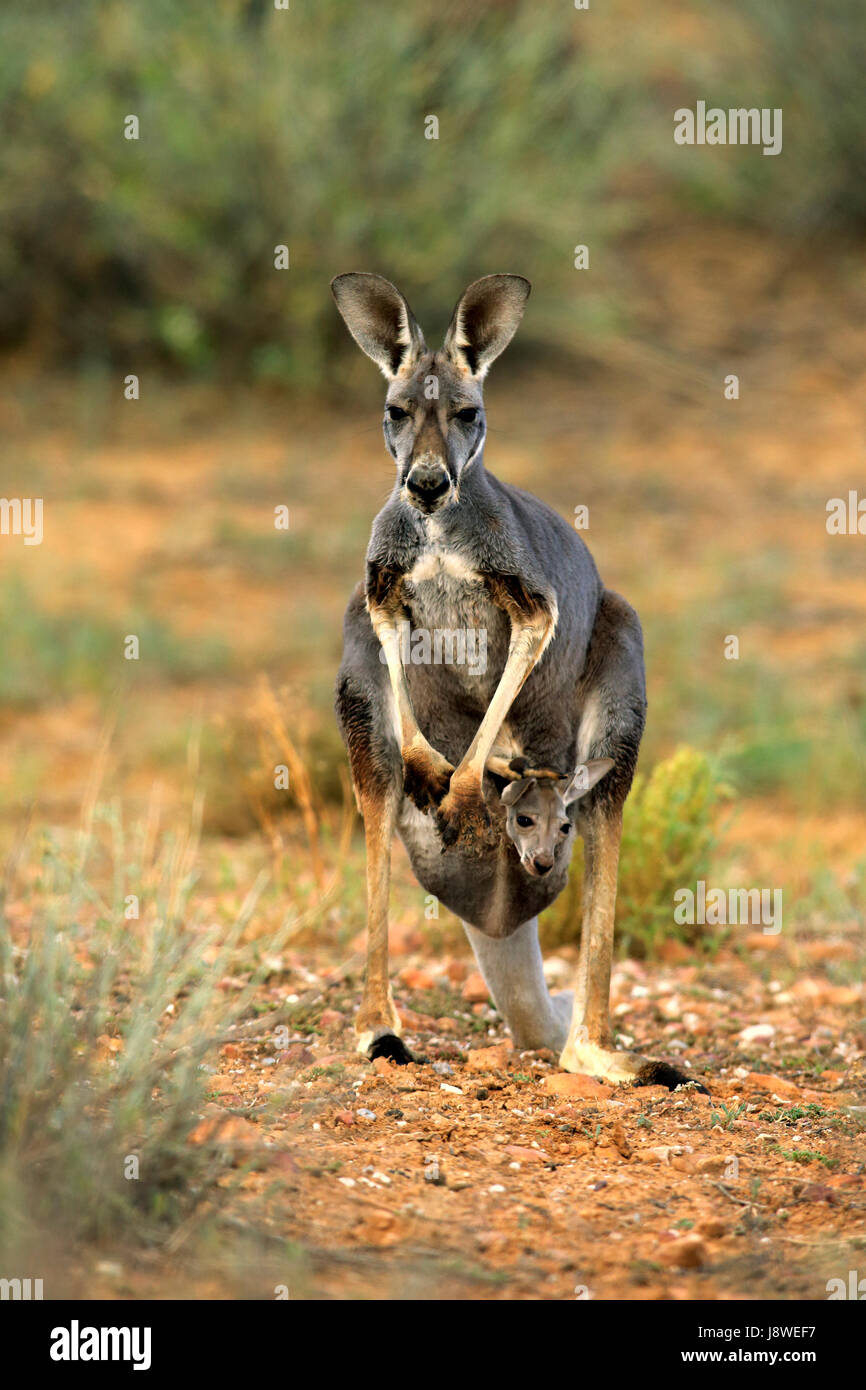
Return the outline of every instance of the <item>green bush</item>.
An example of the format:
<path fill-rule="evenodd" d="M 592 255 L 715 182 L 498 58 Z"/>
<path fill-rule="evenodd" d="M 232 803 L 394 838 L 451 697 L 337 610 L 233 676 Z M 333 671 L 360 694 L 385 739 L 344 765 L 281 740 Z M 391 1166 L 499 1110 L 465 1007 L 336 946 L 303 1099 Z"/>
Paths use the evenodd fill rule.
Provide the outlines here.
<path fill-rule="evenodd" d="M 803 1 L 741 0 L 708 16 L 699 0 L 685 0 L 679 23 L 630 2 L 586 14 L 524 0 L 483 0 L 471 7 L 421 1 L 370 8 L 345 0 L 278 11 L 264 0 L 224 0 L 206 5 L 89 0 L 64 8 L 38 1 L 0 11 L 0 345 L 26 343 L 66 365 L 77 359 L 134 367 L 155 358 L 192 371 L 221 368 L 310 387 L 346 338 L 326 292 L 331 275 L 349 269 L 377 269 L 404 284 L 424 322 L 471 278 L 496 268 L 528 272 L 537 290 L 521 344 L 594 352 L 629 321 L 630 290 L 620 234 L 688 215 L 745 218 L 789 232 L 822 224 L 860 226 L 866 213 L 866 110 L 859 96 L 866 40 L 856 0 L 831 0 L 819 10 Z M 673 143 L 673 111 L 700 98 L 723 105 L 760 104 L 785 107 L 785 151 L 772 160 L 751 149 L 684 150 Z M 574 272 L 572 247 L 591 246 L 591 275 Z M 274 247 L 289 246 L 290 270 L 274 270 Z M 124 139 L 126 116 L 140 118 L 140 140 Z M 424 139 L 425 117 L 440 119 L 439 140 Z"/>
<path fill-rule="evenodd" d="M 216 949 L 216 934 L 201 930 L 190 904 L 189 844 L 183 837 L 167 842 L 149 863 L 143 829 L 127 840 L 117 815 L 106 811 L 107 845 L 89 828 L 65 844 L 46 834 L 37 855 L 9 867 L 27 883 L 30 919 L 6 918 L 5 901 L 21 897 L 22 884 L 3 883 L 0 958 L 0 1257 L 13 1266 L 16 1254 L 57 1233 L 74 1243 L 133 1233 L 145 1244 L 162 1238 L 183 1219 L 212 1202 L 218 1165 L 216 1148 L 187 1142 L 205 1102 L 205 1064 L 216 1034 L 237 1016 L 217 986 L 223 960 L 228 960 L 247 918 L 230 927 L 215 965 L 202 966 L 204 948 Z M 130 893 L 140 902 L 140 918 L 126 920 Z M 138 1175 L 131 1174 L 130 1159 L 138 1157 Z"/>

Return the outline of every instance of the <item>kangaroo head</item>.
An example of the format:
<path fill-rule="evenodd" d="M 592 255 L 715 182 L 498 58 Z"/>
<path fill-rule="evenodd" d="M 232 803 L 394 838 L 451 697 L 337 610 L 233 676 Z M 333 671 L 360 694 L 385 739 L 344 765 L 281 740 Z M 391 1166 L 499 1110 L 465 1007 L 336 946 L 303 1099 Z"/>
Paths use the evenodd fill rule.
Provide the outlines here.
<path fill-rule="evenodd" d="M 579 765 L 571 777 L 554 780 L 529 777 L 509 782 L 500 796 L 507 809 L 506 831 L 518 851 L 523 868 L 533 877 L 543 877 L 551 871 L 566 846 L 570 846 L 574 828 L 567 809 L 590 790 L 614 765 L 611 759 L 601 758 Z"/>
<path fill-rule="evenodd" d="M 389 382 L 385 402 L 384 431 L 386 445 L 397 465 L 402 500 L 428 516 L 458 499 L 461 474 L 481 455 L 486 434 L 482 384 L 490 365 L 509 343 L 518 327 L 531 286 L 522 276 L 503 274 L 489 275 L 470 284 L 458 302 L 441 349 L 432 354 L 405 298 L 389 281 L 375 274 L 351 273 L 336 276 L 331 286 L 339 311 L 359 346 L 380 368 Z"/>

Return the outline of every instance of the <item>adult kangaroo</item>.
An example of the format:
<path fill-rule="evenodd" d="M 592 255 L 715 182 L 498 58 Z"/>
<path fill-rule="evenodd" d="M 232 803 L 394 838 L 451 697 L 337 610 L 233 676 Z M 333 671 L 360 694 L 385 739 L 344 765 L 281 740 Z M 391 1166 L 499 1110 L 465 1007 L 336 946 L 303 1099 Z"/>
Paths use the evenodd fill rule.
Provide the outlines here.
<path fill-rule="evenodd" d="M 409 1061 L 388 979 L 388 914 L 391 846 L 398 832 L 421 884 L 461 917 L 486 983 L 518 1047 L 555 1049 L 563 1068 L 620 1081 L 659 1082 L 673 1087 L 690 1079 L 671 1066 L 615 1049 L 608 1016 L 621 810 L 632 781 L 646 710 L 642 633 L 636 614 L 622 598 L 604 588 L 588 549 L 573 528 L 540 500 L 493 477 L 484 467 L 485 419 L 481 388 L 488 369 L 516 332 L 531 288 L 524 277 L 496 273 L 471 283 L 457 304 L 441 350 L 431 353 L 405 298 L 390 282 L 374 274 L 348 273 L 331 282 L 337 306 L 355 340 L 388 378 L 383 436 L 398 469 L 393 493 L 373 523 L 365 576 L 348 605 L 335 703 L 366 836 L 368 941 L 365 989 L 355 1026 L 361 1052 Z M 574 992 L 551 997 L 544 983 L 536 916 L 552 903 L 565 884 L 576 828 L 584 840 L 582 935 Z M 475 661 L 460 659 L 471 644 Z"/>

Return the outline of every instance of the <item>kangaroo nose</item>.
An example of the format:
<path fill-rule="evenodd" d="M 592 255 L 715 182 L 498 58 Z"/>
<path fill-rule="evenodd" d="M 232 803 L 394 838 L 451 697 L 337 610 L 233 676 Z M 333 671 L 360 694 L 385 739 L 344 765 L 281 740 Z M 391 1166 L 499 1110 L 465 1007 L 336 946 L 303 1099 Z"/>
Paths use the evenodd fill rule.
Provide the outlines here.
<path fill-rule="evenodd" d="M 534 867 L 539 874 L 544 875 L 553 867 L 554 859 L 550 854 L 541 853 L 536 855 L 533 861 Z"/>
<path fill-rule="evenodd" d="M 447 492 L 450 486 L 450 479 L 446 470 L 441 465 L 417 464 L 410 471 L 406 484 L 409 492 L 420 502 L 428 506 Z"/>

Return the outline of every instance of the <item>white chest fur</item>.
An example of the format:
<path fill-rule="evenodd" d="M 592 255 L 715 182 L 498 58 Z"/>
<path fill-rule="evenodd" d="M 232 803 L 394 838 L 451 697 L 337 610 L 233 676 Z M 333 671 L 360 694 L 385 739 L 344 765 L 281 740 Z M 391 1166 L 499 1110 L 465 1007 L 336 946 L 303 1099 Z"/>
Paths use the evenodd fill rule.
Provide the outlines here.
<path fill-rule="evenodd" d="M 488 687 L 493 675 L 491 668 L 501 669 L 501 651 L 507 643 L 507 621 L 504 614 L 491 603 L 487 586 L 472 565 L 457 551 L 431 538 L 431 543 L 418 558 L 404 582 L 403 595 L 411 616 L 413 664 L 448 664 L 461 681 L 486 700 L 489 695 Z"/>
<path fill-rule="evenodd" d="M 455 629 L 476 625 L 481 620 L 486 623 L 493 611 L 486 588 L 478 572 L 456 551 L 433 545 L 420 555 L 406 579 L 410 604 L 417 625 Z"/>

